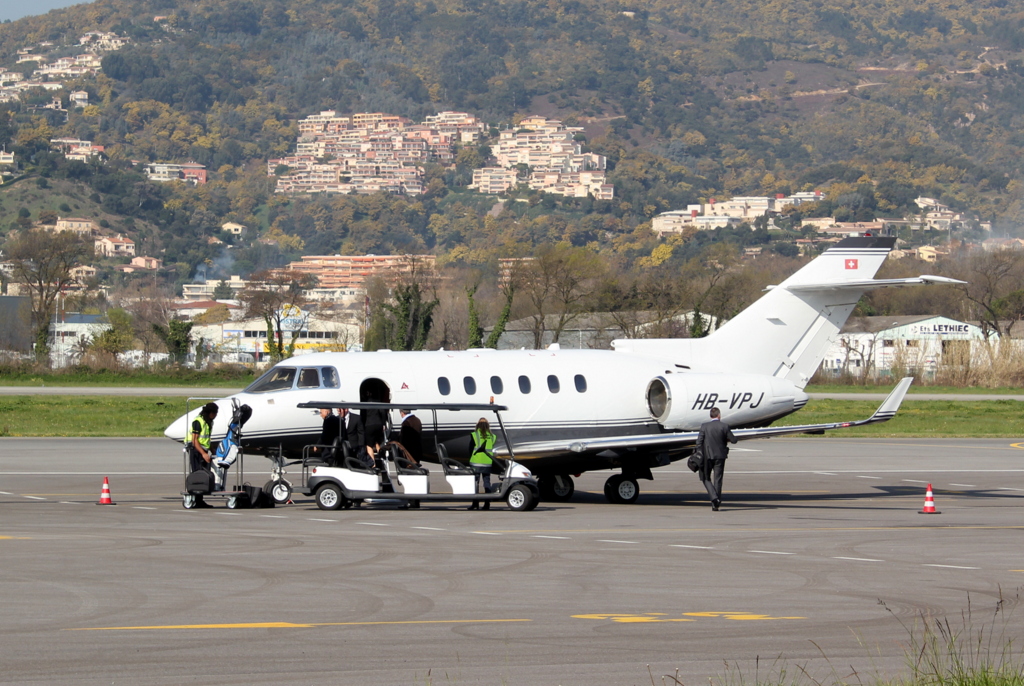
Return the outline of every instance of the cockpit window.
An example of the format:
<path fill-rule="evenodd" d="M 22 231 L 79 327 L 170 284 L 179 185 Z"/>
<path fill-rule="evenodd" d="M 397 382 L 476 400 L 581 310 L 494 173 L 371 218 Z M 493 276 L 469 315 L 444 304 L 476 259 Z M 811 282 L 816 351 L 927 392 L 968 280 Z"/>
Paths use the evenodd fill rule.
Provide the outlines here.
<path fill-rule="evenodd" d="M 296 369 L 289 367 L 275 367 L 270 370 L 245 389 L 245 392 L 252 393 L 259 393 L 277 391 L 291 389 L 296 375 Z"/>
<path fill-rule="evenodd" d="M 338 374 L 335 368 L 331 367 L 321 367 L 322 385 L 326 388 L 340 388 L 340 383 Z"/>
<path fill-rule="evenodd" d="M 297 388 L 316 388 L 320 387 L 320 382 L 318 370 L 314 368 L 305 368 L 300 370 L 298 379 Z"/>

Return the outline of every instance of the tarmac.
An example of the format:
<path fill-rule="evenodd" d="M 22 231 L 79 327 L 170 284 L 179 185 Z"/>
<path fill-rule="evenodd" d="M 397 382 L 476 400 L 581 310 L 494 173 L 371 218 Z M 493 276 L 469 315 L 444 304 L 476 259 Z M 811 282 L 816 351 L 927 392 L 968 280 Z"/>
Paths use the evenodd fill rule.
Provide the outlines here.
<path fill-rule="evenodd" d="M 165 439 L 0 439 L 0 654 L 4 655 L 0 683 L 149 684 L 213 683 L 222 684 L 342 683 L 363 684 L 660 684 L 665 674 L 689 683 L 755 683 L 785 669 L 790 681 L 803 669 L 814 679 L 875 677 L 900 673 L 925 620 L 947 618 L 957 627 L 970 606 L 969 629 L 1008 638 L 1022 635 L 1017 593 L 1024 580 L 1024 440 L 845 439 L 838 437 L 747 442 L 728 459 L 723 510 L 712 512 L 695 478 L 680 462 L 657 471 L 635 505 L 609 505 L 601 494 L 607 471 L 580 476 L 575 499 L 519 514 L 501 506 L 479 513 L 452 506 L 405 510 L 378 506 L 324 513 L 307 498 L 269 510 L 182 509 L 180 447 Z M 247 481 L 265 482 L 269 461 L 252 455 L 244 460 Z M 919 515 L 930 482 L 940 515 Z M 104 476 L 108 477 L 115 505 L 96 506 Z"/>

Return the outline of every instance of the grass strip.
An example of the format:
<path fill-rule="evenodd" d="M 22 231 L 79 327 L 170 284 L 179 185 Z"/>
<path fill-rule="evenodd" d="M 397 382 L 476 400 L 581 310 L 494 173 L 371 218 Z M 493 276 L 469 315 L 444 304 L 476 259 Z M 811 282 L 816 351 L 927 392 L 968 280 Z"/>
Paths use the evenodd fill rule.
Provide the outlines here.
<path fill-rule="evenodd" d="M 0 386 L 22 386 L 31 387 L 50 386 L 87 387 L 91 386 L 104 387 L 197 387 L 242 388 L 250 384 L 257 377 L 251 370 L 238 368 L 208 370 L 176 369 L 173 373 L 142 370 L 115 371 L 106 369 L 96 370 L 77 368 L 64 371 L 36 371 L 0 366 Z"/>
<path fill-rule="evenodd" d="M 976 387 L 934 386 L 922 385 L 916 382 L 909 389 L 908 394 L 948 394 L 971 395 L 1024 395 L 1024 388 L 1014 387 L 998 387 L 994 388 Z M 896 382 L 878 385 L 813 384 L 809 385 L 804 389 L 807 393 L 888 393 L 895 387 Z"/>
<path fill-rule="evenodd" d="M 1024 438 L 1024 425 L 1021 402 L 1013 400 L 954 401 L 936 401 L 904 402 L 896 416 L 887 422 L 833 431 L 825 434 L 832 437 L 933 437 Z M 865 419 L 877 409 L 878 403 L 874 401 L 820 399 L 809 401 L 805 408 L 774 423 L 774 426 L 827 423 Z"/>
<path fill-rule="evenodd" d="M 126 397 L 122 396 L 32 396 L 0 396 L 0 436 L 37 437 L 159 437 L 170 423 L 185 412 L 185 403 L 182 397 L 163 396 Z"/>
<path fill-rule="evenodd" d="M 169 396 L 0 396 L 0 436 L 39 437 L 160 437 L 167 426 L 185 411 L 185 398 Z M 994 401 L 919 401 L 904 404 L 895 418 L 885 423 L 828 432 L 831 437 L 941 437 L 1024 438 L 1024 422 L 1019 401 L 998 400 Z M 848 421 L 868 418 L 877 408 L 878 402 L 853 400 L 811 400 L 804 409 L 777 422 L 778 426 Z"/>

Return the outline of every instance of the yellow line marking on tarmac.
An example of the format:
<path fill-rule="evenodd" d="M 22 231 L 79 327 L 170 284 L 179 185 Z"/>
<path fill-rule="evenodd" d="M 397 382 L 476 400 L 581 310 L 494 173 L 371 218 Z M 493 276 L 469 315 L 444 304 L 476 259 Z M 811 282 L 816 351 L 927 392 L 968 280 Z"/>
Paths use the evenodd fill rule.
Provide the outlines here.
<path fill-rule="evenodd" d="M 1019 449 L 1024 449 L 1024 443 L 1012 443 L 1014 444 L 1010 444 L 1010 448 L 1011 447 Z"/>
<path fill-rule="evenodd" d="M 0 540 L 31 540 L 31 537 L 20 537 L 14 536 L 0 535 Z"/>
<path fill-rule="evenodd" d="M 309 628 L 335 626 L 367 626 L 390 625 L 437 624 L 531 622 L 531 619 L 480 619 L 478 620 L 413 620 L 319 623 L 304 623 L 274 622 L 249 623 L 180 625 L 150 626 L 98 627 L 87 627 L 64 629 L 71 631 L 109 631 L 205 629 L 256 629 L 279 628 Z"/>
<path fill-rule="evenodd" d="M 923 524 L 919 526 L 840 527 L 776 528 L 743 528 L 744 533 L 780 532 L 841 531 L 888 531 L 955 530 L 1024 530 L 1024 525 L 945 525 L 939 524 L 931 525 Z M 579 534 L 603 534 L 628 532 L 629 534 L 656 533 L 721 532 L 719 528 L 667 528 L 663 529 L 617 529 L 613 530 L 603 529 L 566 529 L 544 530 L 531 529 L 525 530 L 495 530 L 510 534 L 572 533 Z"/>
<path fill-rule="evenodd" d="M 617 613 L 607 613 L 572 615 L 572 618 L 602 620 L 610 620 L 616 623 L 650 623 L 673 622 L 687 622 L 698 621 L 689 617 L 708 618 L 716 618 L 747 621 L 754 620 L 784 620 L 807 619 L 806 617 L 773 617 L 773 616 L 740 611 L 726 611 L 722 612 L 692 612 L 682 613 L 684 618 L 670 618 L 664 613 L 655 612 L 631 614 Z"/>

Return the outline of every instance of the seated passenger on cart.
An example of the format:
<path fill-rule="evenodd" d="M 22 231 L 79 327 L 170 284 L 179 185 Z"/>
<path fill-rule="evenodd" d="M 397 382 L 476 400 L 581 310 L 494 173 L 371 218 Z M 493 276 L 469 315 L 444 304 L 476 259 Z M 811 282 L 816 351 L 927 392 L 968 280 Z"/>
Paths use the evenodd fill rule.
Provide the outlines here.
<path fill-rule="evenodd" d="M 353 456 L 364 468 L 373 469 L 373 461 L 368 455 L 365 448 L 364 429 L 359 415 L 353 413 L 347 408 L 339 408 L 339 435 L 348 455 Z"/>
<path fill-rule="evenodd" d="M 333 446 L 340 433 L 340 417 L 334 414 L 330 408 L 320 408 L 319 413 L 323 421 L 322 428 L 322 432 L 318 442 L 320 446 Z M 333 447 L 318 447 L 313 449 L 319 453 L 322 459 L 327 463 L 332 464 L 336 463 L 341 456 L 335 455 L 335 451 Z"/>
<path fill-rule="evenodd" d="M 218 406 L 214 403 L 207 403 L 202 409 L 192 424 L 192 438 L 190 446 L 190 471 L 204 470 L 210 472 L 212 456 L 211 439 L 213 423 L 218 413 Z M 212 507 L 204 501 L 202 495 L 196 495 L 195 508 Z"/>
<path fill-rule="evenodd" d="M 401 420 L 399 441 L 406 451 L 414 464 L 419 467 L 422 462 L 423 458 L 422 433 L 422 421 L 409 409 L 400 409 Z"/>

